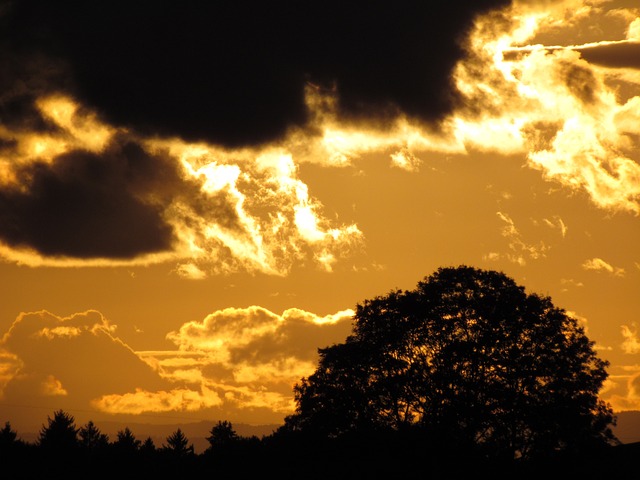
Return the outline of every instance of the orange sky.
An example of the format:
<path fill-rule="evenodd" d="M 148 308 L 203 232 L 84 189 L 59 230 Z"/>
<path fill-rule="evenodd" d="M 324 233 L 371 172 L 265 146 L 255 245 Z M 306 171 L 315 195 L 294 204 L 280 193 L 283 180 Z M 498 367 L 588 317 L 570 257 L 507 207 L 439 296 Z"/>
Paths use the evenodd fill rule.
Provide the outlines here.
<path fill-rule="evenodd" d="M 228 419 L 235 423 L 279 423 L 293 408 L 292 385 L 315 369 L 316 348 L 343 341 L 350 330 L 351 309 L 359 302 L 395 288 L 410 289 L 438 267 L 464 264 L 503 271 L 532 292 L 544 294 L 581 320 L 602 357 L 611 361 L 609 381 L 601 396 L 617 410 L 640 410 L 640 222 L 640 10 L 634 1 L 518 1 L 509 9 L 478 17 L 469 39 L 467 55 L 452 72 L 462 99 L 435 130 L 402 113 L 381 123 L 348 122 L 338 113 L 337 92 L 308 83 L 304 94 L 310 122 L 273 141 L 241 147 L 144 134 L 109 121 L 66 91 L 47 92 L 36 99 L 32 109 L 57 128 L 39 129 L 0 123 L 0 140 L 13 146 L 0 152 L 0 203 L 23 200 L 51 175 L 63 180 L 93 166 L 70 151 L 118 164 L 125 157 L 154 163 L 153 174 L 126 180 L 105 173 L 91 188 L 109 188 L 115 198 L 121 189 L 135 188 L 135 199 L 121 198 L 122 209 L 149 209 L 132 220 L 131 229 L 147 229 L 156 246 L 140 253 L 124 233 L 112 236 L 114 227 L 99 209 L 76 222 L 91 221 L 109 244 L 86 244 L 80 225 L 70 221 L 57 244 L 8 232 L 0 240 L 0 421 L 10 420 L 18 432 L 38 428 L 54 409 L 67 409 L 81 422 L 113 418 L 154 422 Z M 12 211 L 3 206 L 0 221 L 13 222 Z"/>

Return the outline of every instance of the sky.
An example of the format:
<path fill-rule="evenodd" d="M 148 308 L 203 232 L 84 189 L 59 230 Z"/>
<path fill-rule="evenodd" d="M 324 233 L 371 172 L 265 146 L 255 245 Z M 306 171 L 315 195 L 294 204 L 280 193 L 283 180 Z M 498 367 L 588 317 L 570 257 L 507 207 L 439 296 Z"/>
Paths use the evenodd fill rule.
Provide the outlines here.
<path fill-rule="evenodd" d="M 581 322 L 601 357 L 610 362 L 609 377 L 600 395 L 617 412 L 640 409 L 640 9 L 636 0 L 508 0 L 301 2 L 153 2 L 59 2 L 0 1 L 0 285 L 0 417 L 19 432 L 38 429 L 54 409 L 72 412 L 78 422 L 113 420 L 155 423 L 226 419 L 235 423 L 278 424 L 294 410 L 293 385 L 316 369 L 317 349 L 345 341 L 356 304 L 397 289 L 410 290 L 439 267 L 465 265 L 501 271 L 531 292 L 547 296 Z"/>

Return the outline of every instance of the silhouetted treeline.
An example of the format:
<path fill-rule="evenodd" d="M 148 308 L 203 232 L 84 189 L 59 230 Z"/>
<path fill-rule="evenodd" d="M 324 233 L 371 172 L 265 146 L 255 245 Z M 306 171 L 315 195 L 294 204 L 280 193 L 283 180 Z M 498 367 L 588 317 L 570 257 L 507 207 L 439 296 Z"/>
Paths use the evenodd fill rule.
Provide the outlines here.
<path fill-rule="evenodd" d="M 440 269 L 409 291 L 395 291 L 358 304 L 351 333 L 343 343 L 319 349 L 320 359 L 316 371 L 293 388 L 297 409 L 274 434 L 260 438 L 238 436 L 229 421 L 219 421 L 210 431 L 208 448 L 199 454 L 179 427 L 159 446 L 150 439 L 139 439 L 127 427 L 110 440 L 93 422 L 78 427 L 71 415 L 59 409 L 45 423 L 35 444 L 22 443 L 8 422 L 0 433 L 1 479 L 62 478 L 249 478 L 312 479 L 481 478 L 637 478 L 636 465 L 640 444 L 621 445 L 610 428 L 616 421 L 611 407 L 597 396 L 607 378 L 607 362 L 599 358 L 593 343 L 577 320 L 553 304 L 549 297 L 528 293 L 503 273 L 464 266 Z"/>
<path fill-rule="evenodd" d="M 0 431 L 0 478 L 8 480 L 55 478 L 73 479 L 96 478 L 147 478 L 162 479 L 213 478 L 244 479 L 276 477 L 282 479 L 356 479 L 435 478 L 490 475 L 494 478 L 538 478 L 543 475 L 569 475 L 573 478 L 636 478 L 640 444 L 605 446 L 535 460 L 488 458 L 462 446 L 450 444 L 418 428 L 410 428 L 404 431 L 388 430 L 355 433 L 332 438 L 282 429 L 262 438 L 238 436 L 229 421 L 218 422 L 210 431 L 209 448 L 198 454 L 180 428 L 168 436 L 162 445 L 155 445 L 151 438 L 139 439 L 127 428 L 118 432 L 116 438 L 110 439 L 91 421 L 79 428 L 70 414 L 60 410 L 48 418 L 35 442 L 24 442 L 8 421 Z"/>

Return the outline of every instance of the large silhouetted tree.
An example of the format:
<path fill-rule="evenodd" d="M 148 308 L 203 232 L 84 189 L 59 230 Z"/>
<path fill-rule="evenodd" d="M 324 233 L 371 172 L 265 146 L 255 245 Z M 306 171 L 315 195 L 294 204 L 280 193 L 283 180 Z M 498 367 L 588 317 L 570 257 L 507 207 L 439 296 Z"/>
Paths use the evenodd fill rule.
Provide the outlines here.
<path fill-rule="evenodd" d="M 563 310 L 554 306 L 550 298 L 528 293 L 505 274 L 463 266 L 455 268 L 441 268 L 418 284 L 416 290 L 392 292 L 357 305 L 352 334 L 343 343 L 320 349 L 320 360 L 316 371 L 294 388 L 297 412 L 286 419 L 284 430 L 313 432 L 331 438 L 348 432 L 417 429 L 458 447 L 469 447 L 488 456 L 529 457 L 611 443 L 616 441 L 609 427 L 614 421 L 611 408 L 597 397 L 607 375 L 607 363 L 597 357 L 591 342 L 578 322 Z"/>

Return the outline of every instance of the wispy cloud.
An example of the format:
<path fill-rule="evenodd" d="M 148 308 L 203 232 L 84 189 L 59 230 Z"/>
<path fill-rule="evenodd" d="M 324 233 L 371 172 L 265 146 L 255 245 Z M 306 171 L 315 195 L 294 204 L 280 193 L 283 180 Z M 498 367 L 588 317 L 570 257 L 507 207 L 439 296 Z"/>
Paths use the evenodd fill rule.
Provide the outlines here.
<path fill-rule="evenodd" d="M 403 149 L 391 154 L 390 156 L 393 166 L 412 172 L 417 171 L 422 163 L 422 161 L 416 156 L 407 149 Z"/>
<path fill-rule="evenodd" d="M 560 282 L 562 286 L 562 291 L 568 291 L 570 287 L 575 287 L 579 288 L 584 287 L 584 283 L 581 281 L 570 278 L 561 278 Z"/>
<path fill-rule="evenodd" d="M 528 243 L 523 240 L 521 233 L 510 216 L 503 212 L 496 212 L 497 216 L 503 223 L 500 234 L 508 240 L 509 253 L 502 253 L 492 252 L 484 256 L 485 260 L 490 260 L 494 261 L 505 258 L 512 262 L 523 266 L 526 265 L 528 260 L 536 260 L 545 257 L 548 247 L 541 240 L 538 244 Z"/>
<path fill-rule="evenodd" d="M 545 218 L 542 220 L 544 224 L 550 228 L 559 230 L 562 237 L 565 238 L 568 230 L 568 228 L 561 217 L 555 216 L 551 219 Z"/>
<path fill-rule="evenodd" d="M 615 276 L 621 277 L 625 275 L 625 268 L 615 267 L 610 264 L 602 259 L 597 257 L 595 257 L 587 260 L 581 265 L 585 270 L 604 271 L 609 273 Z"/>

